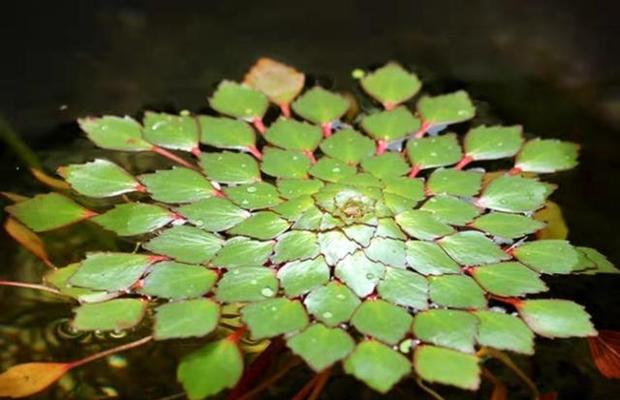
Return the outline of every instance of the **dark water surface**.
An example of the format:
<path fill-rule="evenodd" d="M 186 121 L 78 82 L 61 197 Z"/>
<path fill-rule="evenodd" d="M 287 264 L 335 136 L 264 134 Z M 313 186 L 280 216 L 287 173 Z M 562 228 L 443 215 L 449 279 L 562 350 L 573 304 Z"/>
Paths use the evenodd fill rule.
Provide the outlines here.
<path fill-rule="evenodd" d="M 562 205 L 573 243 L 597 248 L 620 265 L 620 236 L 618 232 L 620 165 L 620 25 L 615 1 L 481 1 L 310 1 L 306 2 L 196 1 L 26 1 L 3 6 L 0 27 L 0 113 L 51 168 L 92 151 L 73 123 L 76 117 L 91 113 L 137 114 L 148 108 L 195 111 L 206 108 L 206 97 L 222 78 L 239 79 L 258 56 L 275 57 L 308 73 L 311 80 L 338 90 L 351 90 L 356 85 L 349 73 L 356 67 L 368 68 L 395 59 L 420 74 L 429 93 L 465 88 L 478 102 L 479 120 L 523 124 L 527 133 L 582 143 L 581 166 L 550 178 L 561 186 L 552 198 Z M 52 302 L 42 303 L 23 291 L 4 288 L 0 290 L 0 366 L 36 359 L 68 360 L 93 351 L 104 340 L 93 337 L 70 338 L 64 333 L 63 318 L 70 316 L 69 306 Z M 108 367 L 102 362 L 82 369 L 67 386 L 88 382 L 93 385 L 74 392 L 70 398 L 102 398 L 106 387 L 118 389 L 121 399 L 155 399 L 180 392 L 174 381 L 175 360 L 186 344 L 157 345 L 128 354 L 129 366 Z M 539 341 L 537 357 L 523 361 L 543 390 L 559 390 L 561 399 L 620 399 L 620 385 L 594 375 L 584 341 Z M 620 329 L 619 276 L 598 277 L 565 277 L 548 279 L 553 293 L 585 303 L 599 329 Z M 36 281 L 43 268 L 19 252 L 4 233 L 0 245 L 0 277 Z M 45 190 L 33 182 L 11 150 L 1 149 L 0 190 L 33 192 Z M 349 379 L 338 377 L 328 387 L 323 398 L 377 398 Z M 271 396 L 286 399 L 309 378 L 307 371 L 296 371 Z M 39 396 L 43 399 L 66 398 L 68 392 L 57 389 Z M 450 398 L 475 398 L 477 396 L 440 388 Z M 523 390 L 511 385 L 511 398 L 523 398 Z M 406 388 L 391 394 L 395 398 L 410 398 Z"/>

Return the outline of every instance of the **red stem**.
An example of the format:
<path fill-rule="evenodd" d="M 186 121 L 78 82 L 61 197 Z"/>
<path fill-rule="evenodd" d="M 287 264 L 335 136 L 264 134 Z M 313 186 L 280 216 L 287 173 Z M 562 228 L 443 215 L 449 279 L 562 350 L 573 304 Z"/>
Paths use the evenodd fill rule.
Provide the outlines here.
<path fill-rule="evenodd" d="M 256 159 L 261 160 L 262 158 L 262 154 L 258 148 L 254 146 L 251 146 L 247 147 L 248 152 L 253 155 Z"/>
<path fill-rule="evenodd" d="M 490 298 L 504 303 L 509 304 L 517 308 L 519 307 L 522 302 L 522 300 L 518 298 L 514 297 L 505 297 L 493 295 L 490 295 Z"/>
<path fill-rule="evenodd" d="M 261 135 L 265 133 L 266 132 L 266 128 L 261 118 L 259 117 L 254 117 L 252 121 L 252 123 L 256 129 Z"/>
<path fill-rule="evenodd" d="M 407 175 L 411 178 L 415 178 L 421 170 L 420 166 L 414 165 L 410 171 L 409 175 Z"/>
<path fill-rule="evenodd" d="M 377 155 L 381 155 L 384 154 L 388 147 L 388 142 L 384 140 L 378 140 L 377 142 L 376 153 Z"/>
<path fill-rule="evenodd" d="M 426 133 L 431 126 L 430 122 L 426 121 L 423 121 L 421 126 L 420 128 L 414 135 L 415 138 L 422 138 Z"/>
<path fill-rule="evenodd" d="M 279 105 L 280 109 L 284 117 L 289 118 L 290 118 L 291 115 L 290 106 L 288 103 L 282 103 L 280 104 Z"/>
<path fill-rule="evenodd" d="M 201 153 L 200 147 L 198 145 L 191 150 L 191 153 L 196 157 L 200 157 Z"/>
<path fill-rule="evenodd" d="M 396 104 L 392 102 L 384 102 L 383 105 L 386 111 L 392 111 L 396 106 Z"/>
<path fill-rule="evenodd" d="M 226 339 L 235 343 L 238 343 L 244 335 L 246 331 L 246 329 L 245 325 L 244 325 L 235 330 L 233 333 L 229 335 Z"/>
<path fill-rule="evenodd" d="M 313 152 L 309 150 L 305 150 L 307 151 L 304 151 L 304 155 L 310 160 L 312 164 L 315 164 L 317 161 L 315 157 Z"/>
<path fill-rule="evenodd" d="M 521 173 L 522 172 L 521 168 L 517 167 L 513 167 L 513 168 L 509 170 L 508 174 L 511 175 L 517 175 Z"/>
<path fill-rule="evenodd" d="M 196 167 L 182 158 L 167 150 L 157 146 L 153 146 L 150 150 L 168 159 L 186 167 L 192 169 L 196 169 Z"/>
<path fill-rule="evenodd" d="M 68 370 L 91 362 L 110 355 L 127 350 L 137 347 L 148 342 L 154 338 L 152 336 L 148 336 L 143 338 L 136 341 L 132 342 L 113 348 L 100 352 L 79 360 L 68 363 Z"/>
<path fill-rule="evenodd" d="M 466 155 L 455 165 L 454 169 L 459 170 L 461 170 L 466 166 L 473 161 L 473 159 L 471 156 L 467 155 Z"/>
<path fill-rule="evenodd" d="M 331 122 L 326 122 L 328 123 L 323 123 L 321 126 L 323 134 L 324 137 L 326 138 L 330 137 L 332 133 L 332 129 Z"/>
<path fill-rule="evenodd" d="M 44 285 L 31 283 L 11 281 L 0 281 L 0 286 L 7 286 L 23 288 L 45 291 L 56 294 L 60 294 L 62 293 L 58 290 Z"/>

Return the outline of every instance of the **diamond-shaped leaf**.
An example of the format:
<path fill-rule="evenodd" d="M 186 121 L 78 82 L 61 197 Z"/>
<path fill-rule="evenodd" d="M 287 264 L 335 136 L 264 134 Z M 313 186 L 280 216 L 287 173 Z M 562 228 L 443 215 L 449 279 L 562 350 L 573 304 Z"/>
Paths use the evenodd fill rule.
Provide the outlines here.
<path fill-rule="evenodd" d="M 534 139 L 526 143 L 517 157 L 515 166 L 522 171 L 540 173 L 548 173 L 570 169 L 576 166 L 579 147 L 577 144 L 551 139 L 541 140 L 543 139 Z"/>
<path fill-rule="evenodd" d="M 405 262 L 405 245 L 404 241 L 387 238 L 377 237 L 371 240 L 369 247 L 364 250 L 368 258 L 374 261 L 380 262 L 388 266 L 405 269 L 406 267 Z"/>
<path fill-rule="evenodd" d="M 70 184 L 73 189 L 79 193 L 87 196 L 99 198 L 115 196 L 126 193 L 138 190 L 139 184 L 132 175 L 117 165 L 109 161 L 102 159 L 95 159 L 94 161 L 83 164 L 74 164 L 59 168 L 58 173 Z"/>
<path fill-rule="evenodd" d="M 213 187 L 205 177 L 196 171 L 186 168 L 178 167 L 174 167 L 169 170 L 158 170 L 154 173 L 142 175 L 138 178 L 146 186 L 146 190 L 150 193 L 153 199 L 159 201 L 166 203 L 187 203 L 214 196 L 215 192 Z"/>
<path fill-rule="evenodd" d="M 483 234 L 475 231 L 463 231 L 440 239 L 438 243 L 448 255 L 460 264 L 470 266 L 495 263 L 500 261 L 509 259 L 510 255 L 506 254 L 501 248 Z"/>
<path fill-rule="evenodd" d="M 305 122 L 301 122 L 291 119 L 281 118 L 271 125 L 265 134 L 265 139 L 270 143 L 274 145 L 288 150 L 313 151 L 317 148 L 322 139 L 322 133 L 320 128 Z"/>
<path fill-rule="evenodd" d="M 419 120 L 408 110 L 402 106 L 390 111 L 383 111 L 366 116 L 362 121 L 362 128 L 371 136 L 377 140 L 381 140 L 387 142 L 403 138 L 409 134 L 415 133 L 419 129 L 421 124 Z"/>
<path fill-rule="evenodd" d="M 371 261 L 366 256 L 361 250 L 355 253 L 347 256 L 336 265 L 334 273 L 336 277 L 342 281 L 360 297 L 364 297 L 372 293 L 380 279 L 382 278 L 385 272 L 385 267 L 383 264 Z"/>
<path fill-rule="evenodd" d="M 253 267 L 235 268 L 225 273 L 219 281 L 216 291 L 216 297 L 218 301 L 229 303 L 240 302 L 252 302 L 264 300 L 274 297 L 278 289 L 278 281 L 276 277 L 275 270 L 265 267 Z"/>
<path fill-rule="evenodd" d="M 326 157 L 322 157 L 317 163 L 313 165 L 309 172 L 313 176 L 322 180 L 330 182 L 338 182 L 346 179 L 356 174 L 356 169 L 338 160 Z"/>
<path fill-rule="evenodd" d="M 163 113 L 158 113 L 147 111 L 144 116 L 143 122 L 144 126 L 143 135 L 146 140 L 151 143 L 165 148 L 189 152 L 198 150 L 199 135 L 197 123 L 193 116 L 181 114 L 180 116 Z"/>
<path fill-rule="evenodd" d="M 465 91 L 462 90 L 448 94 L 430 97 L 422 97 L 418 103 L 418 111 L 422 116 L 424 121 L 432 125 L 440 125 L 457 123 L 468 120 L 474 117 L 475 113 L 475 109 L 468 95 Z"/>
<path fill-rule="evenodd" d="M 245 84 L 262 92 L 273 102 L 279 105 L 288 104 L 300 93 L 303 87 L 305 79 L 304 74 L 289 66 L 268 58 L 261 58 L 257 62 L 246 75 L 244 79 Z"/>
<path fill-rule="evenodd" d="M 340 95 L 326 90 L 317 86 L 307 91 L 292 104 L 292 108 L 298 115 L 311 122 L 318 124 L 325 124 L 339 119 L 346 112 L 349 107 L 349 103 L 347 99 Z"/>
<path fill-rule="evenodd" d="M 400 153 L 389 152 L 383 154 L 367 158 L 362 161 L 362 166 L 363 170 L 368 172 L 376 177 L 381 178 L 400 176 L 404 175 L 409 171 L 410 167 L 408 163 L 404 159 Z"/>
<path fill-rule="evenodd" d="M 256 137 L 255 132 L 249 124 L 241 120 L 232 119 L 223 117 L 199 116 L 198 121 L 200 128 L 200 142 L 217 148 L 228 149 L 246 149 L 255 147 Z"/>
<path fill-rule="evenodd" d="M 252 210 L 272 207 L 282 202 L 280 198 L 277 189 L 273 185 L 263 182 L 260 182 L 252 184 L 246 184 L 224 188 L 224 192 L 228 198 L 236 204 L 243 208 Z"/>
<path fill-rule="evenodd" d="M 273 251 L 274 245 L 274 241 L 258 241 L 243 237 L 233 237 L 227 241 L 211 262 L 214 266 L 232 269 L 233 268 L 262 265 L 266 262 Z"/>
<path fill-rule="evenodd" d="M 144 248 L 158 254 L 162 254 L 182 262 L 195 263 L 204 263 L 209 261 L 219 250 L 222 246 L 223 240 L 216 236 L 201 229 L 185 225 L 181 225 L 164 230 L 160 234 L 143 245 Z"/>
<path fill-rule="evenodd" d="M 574 270 L 577 266 L 579 261 L 579 255 L 576 249 L 567 242 L 562 240 L 537 240 L 539 241 L 527 242 L 515 248 L 512 252 L 519 261 L 540 272 L 545 273 L 567 274 Z"/>
<path fill-rule="evenodd" d="M 228 231 L 230 234 L 247 236 L 263 240 L 274 238 L 284 232 L 289 226 L 290 224 L 273 212 L 265 211 L 255 213 Z"/>
<path fill-rule="evenodd" d="M 218 277 L 217 273 L 202 266 L 183 264 L 175 262 L 166 261 L 155 264 L 150 272 L 144 280 L 140 292 L 146 295 L 171 299 L 181 299 L 186 298 L 199 297 L 210 291 Z"/>
<path fill-rule="evenodd" d="M 478 201 L 478 205 L 494 210 L 510 212 L 527 212 L 536 210 L 542 207 L 549 193 L 548 188 L 543 184 L 534 179 L 517 176 L 504 175 L 493 180 L 489 184 L 483 191 L 482 195 Z"/>
<path fill-rule="evenodd" d="M 277 275 L 285 292 L 288 297 L 296 297 L 304 294 L 319 286 L 326 284 L 330 278 L 330 270 L 323 257 L 320 256 L 312 260 L 298 261 L 294 261 L 286 264 L 278 270 Z"/>
<path fill-rule="evenodd" d="M 242 319 L 250 330 L 254 340 L 262 339 L 302 330 L 308 325 L 308 317 L 302 304 L 296 300 L 290 300 L 283 298 L 275 298 L 247 305 L 241 309 Z"/>
<path fill-rule="evenodd" d="M 195 202 L 178 208 L 177 212 L 189 220 L 193 224 L 203 229 L 210 231 L 222 231 L 230 228 L 247 219 L 251 215 L 249 212 L 238 207 L 228 200 L 214 197 Z"/>
<path fill-rule="evenodd" d="M 475 171 L 465 171 L 453 169 L 445 169 L 441 168 L 433 171 L 429 178 L 426 186 L 429 193 L 438 194 L 445 194 L 457 196 L 468 197 L 478 194 L 480 190 L 482 182 L 482 173 Z"/>
<path fill-rule="evenodd" d="M 302 195 L 293 198 L 278 205 L 272 208 L 273 212 L 274 211 L 286 219 L 290 221 L 295 221 L 299 219 L 304 213 L 306 211 L 314 206 L 314 201 L 311 196 L 306 195 Z"/>
<path fill-rule="evenodd" d="M 142 136 L 142 128 L 140 124 L 130 117 L 104 116 L 99 118 L 92 117 L 79 119 L 78 122 L 81 128 L 87 135 L 89 139 L 99 147 L 112 150 L 127 151 L 147 151 L 152 149 L 153 145 L 144 140 Z"/>
<path fill-rule="evenodd" d="M 333 281 L 324 286 L 319 287 L 311 291 L 305 298 L 304 303 L 308 311 L 318 320 L 329 326 L 336 326 L 349 320 L 361 302 L 357 296 L 346 286 L 339 282 Z"/>
<path fill-rule="evenodd" d="M 433 276 L 429 277 L 429 290 L 431 300 L 438 305 L 455 308 L 486 308 L 487 303 L 483 291 L 472 278 L 460 275 L 444 275 L 440 276 Z"/>
<path fill-rule="evenodd" d="M 215 181 L 232 184 L 249 183 L 260 181 L 260 173 L 257 162 L 249 155 L 242 153 L 236 153 L 226 151 L 218 153 L 202 153 L 200 160 L 200 165 L 208 177 Z"/>
<path fill-rule="evenodd" d="M 416 94 L 421 87 L 421 83 L 416 75 L 408 72 L 398 64 L 394 63 L 388 63 L 388 64 L 365 76 L 360 82 L 365 91 L 371 96 L 383 104 L 388 108 L 408 100 Z"/>
<path fill-rule="evenodd" d="M 448 133 L 440 136 L 409 140 L 407 144 L 407 154 L 412 165 L 421 170 L 426 169 L 452 165 L 458 162 L 461 158 L 461 148 L 454 133 Z"/>
<path fill-rule="evenodd" d="M 491 347 L 503 350 L 507 350 L 530 355 L 534 353 L 534 334 L 520 318 L 499 312 L 487 311 L 475 311 L 474 313 L 480 322 L 478 329 L 478 335 L 477 339 L 480 345 Z"/>
<path fill-rule="evenodd" d="M 77 330 L 86 331 L 118 331 L 131 328 L 139 324 L 144 316 L 146 309 L 146 302 L 139 299 L 115 299 L 100 303 L 84 304 L 74 309 L 75 316 L 72 322 L 72 327 Z"/>
<path fill-rule="evenodd" d="M 586 274 L 591 273 L 620 273 L 620 271 L 602 254 L 596 250 L 592 248 L 584 247 L 577 247 L 578 251 L 585 255 L 587 259 L 591 261 L 594 265 L 594 268 L 591 270 L 585 271 Z"/>
<path fill-rule="evenodd" d="M 91 253 L 82 261 L 80 266 L 76 273 L 70 278 L 69 283 L 76 286 L 85 287 L 93 289 L 112 291 L 125 290 L 134 284 L 144 273 L 151 264 L 157 260 L 151 256 L 143 254 L 113 253 Z"/>
<path fill-rule="evenodd" d="M 375 143 L 369 138 L 352 129 L 345 129 L 335 133 L 320 144 L 320 149 L 328 156 L 346 163 L 354 165 L 375 153 Z"/>
<path fill-rule="evenodd" d="M 451 385 L 470 390 L 477 390 L 480 384 L 480 368 L 478 364 L 478 359 L 476 356 L 449 349 L 428 345 L 417 347 L 414 357 L 414 364 L 415 370 L 420 377 L 427 381 Z"/>
<path fill-rule="evenodd" d="M 499 296 L 509 297 L 541 292 L 548 290 L 545 284 L 539 277 L 537 273 L 517 262 L 503 262 L 505 263 L 494 264 L 473 268 L 472 275 L 480 285 L 489 292 Z"/>
<path fill-rule="evenodd" d="M 382 179 L 385 185 L 384 192 L 395 194 L 417 202 L 422 200 L 425 198 L 424 189 L 424 182 L 420 179 L 415 179 L 404 177 L 391 177 Z"/>
<path fill-rule="evenodd" d="M 302 332 L 292 337 L 287 340 L 287 345 L 294 353 L 298 355 L 312 368 L 316 371 L 321 371 L 350 354 L 356 344 L 351 337 L 342 329 L 334 328 L 328 328 L 322 324 L 318 323 L 311 326 Z"/>
<path fill-rule="evenodd" d="M 402 229 L 412 237 L 424 240 L 433 240 L 450 234 L 454 232 L 454 229 L 450 226 L 436 219 L 431 212 L 418 210 L 409 210 L 396 215 L 395 219 Z"/>
<path fill-rule="evenodd" d="M 473 160 L 492 160 L 511 157 L 515 155 L 520 149 L 523 143 L 522 130 L 522 126 L 488 126 L 482 125 L 470 130 L 465 137 L 464 142 L 465 154 Z"/>
<path fill-rule="evenodd" d="M 523 301 L 517 304 L 517 308 L 519 313 L 526 323 L 536 334 L 547 337 L 554 338 L 579 337 L 595 336 L 597 333 L 590 321 L 590 317 L 586 312 L 582 306 L 568 300 L 550 299 L 543 300 L 529 300 Z"/>
<path fill-rule="evenodd" d="M 92 216 L 92 212 L 84 208 L 61 194 L 55 193 L 37 195 L 30 199 L 24 200 L 10 206 L 6 207 L 6 211 L 33 231 L 38 232 L 48 231 L 66 226 L 83 220 Z"/>
<path fill-rule="evenodd" d="M 294 150 L 283 150 L 270 147 L 265 147 L 260 169 L 267 174 L 279 178 L 306 178 L 312 162 L 300 151 Z"/>
<path fill-rule="evenodd" d="M 73 276 L 80 266 L 80 263 L 74 263 L 64 267 L 55 269 L 44 276 L 44 281 L 45 283 L 57 288 L 62 294 L 76 299 L 81 303 L 98 302 L 106 300 L 117 296 L 115 293 L 111 294 L 104 291 L 98 291 L 74 286 L 69 283 L 69 279 Z"/>
<path fill-rule="evenodd" d="M 420 210 L 431 212 L 434 218 L 439 221 L 444 223 L 461 226 L 465 225 L 479 215 L 480 211 L 477 207 L 470 203 L 448 195 L 438 195 L 432 197 L 426 201 Z"/>
<path fill-rule="evenodd" d="M 473 353 L 475 340 L 478 326 L 478 319 L 473 315 L 465 311 L 442 309 L 424 311 L 416 314 L 413 324 L 412 330 L 416 338 L 428 343 L 435 345 L 449 348 L 467 353 Z"/>
<path fill-rule="evenodd" d="M 403 240 L 408 237 L 402 232 L 397 223 L 391 218 L 380 218 L 377 222 L 377 226 L 375 236 L 380 237 L 390 238 Z"/>
<path fill-rule="evenodd" d="M 163 340 L 177 338 L 200 337 L 204 336 L 212 332 L 216 328 L 219 318 L 219 305 L 210 299 L 193 299 L 184 301 L 168 303 L 157 307 L 155 311 L 154 338 L 157 340 Z"/>
<path fill-rule="evenodd" d="M 509 239 L 522 237 L 535 232 L 543 228 L 545 224 L 536 220 L 525 216 L 514 214 L 495 212 L 491 212 L 480 217 L 474 220 L 470 225 L 475 228 L 483 231 L 491 235 Z"/>
<path fill-rule="evenodd" d="M 375 234 L 375 227 L 370 226 L 361 224 L 357 224 L 353 225 L 347 226 L 343 228 L 344 234 L 350 239 L 354 241 L 360 245 L 366 248 L 370 243 L 370 241 Z"/>
<path fill-rule="evenodd" d="M 390 344 L 395 344 L 404 337 L 411 327 L 412 318 L 407 311 L 399 307 L 379 299 L 365 301 L 358 307 L 351 320 L 352 325 L 360 332 Z"/>
<path fill-rule="evenodd" d="M 421 310 L 427 308 L 428 304 L 428 283 L 425 278 L 413 272 L 390 267 L 387 266 L 384 277 L 378 284 L 377 291 L 381 298 L 394 304 Z"/>
<path fill-rule="evenodd" d="M 289 179 L 279 179 L 277 182 L 277 187 L 282 197 L 290 199 L 300 196 L 309 195 L 313 194 L 319 191 L 323 185 L 322 181 L 317 180 Z"/>
<path fill-rule="evenodd" d="M 268 100 L 266 96 L 260 92 L 244 85 L 239 84 L 235 82 L 225 80 L 221 82 L 215 92 L 209 100 L 211 107 L 220 113 L 234 117 L 247 119 L 262 118 L 268 107 Z"/>
<path fill-rule="evenodd" d="M 453 259 L 448 256 L 440 246 L 433 242 L 415 241 L 407 241 L 406 257 L 408 265 L 418 272 L 424 275 L 441 275 L 447 273 L 456 273 L 460 272 L 460 267 Z"/>
<path fill-rule="evenodd" d="M 112 209 L 104 213 L 93 218 L 92 221 L 100 225 L 104 228 L 115 232 L 120 236 L 132 236 L 151 232 L 160 228 L 166 225 L 175 219 L 174 214 L 165 208 L 151 204 L 145 203 L 128 203 L 117 205 Z"/>
<path fill-rule="evenodd" d="M 314 232 L 304 231 L 292 231 L 284 234 L 278 238 L 278 241 L 275 247 L 275 253 L 272 259 L 276 264 L 294 260 L 303 260 L 313 258 L 319 254 L 319 248 L 317 236 Z"/>

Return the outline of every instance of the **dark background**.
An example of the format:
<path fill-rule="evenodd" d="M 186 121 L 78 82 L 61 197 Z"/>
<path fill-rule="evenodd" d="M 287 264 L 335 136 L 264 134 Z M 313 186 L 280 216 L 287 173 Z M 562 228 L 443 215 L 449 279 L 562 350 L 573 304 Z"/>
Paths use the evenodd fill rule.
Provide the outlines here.
<path fill-rule="evenodd" d="M 259 56 L 270 56 L 301 69 L 326 86 L 341 90 L 355 87 L 349 73 L 356 67 L 369 68 L 395 59 L 420 74 L 429 93 L 464 88 L 478 101 L 478 111 L 508 124 L 521 123 L 529 134 L 574 141 L 583 144 L 580 168 L 549 178 L 561 186 L 553 198 L 562 205 L 573 243 L 597 248 L 620 265 L 620 238 L 618 234 L 620 122 L 620 11 L 616 1 L 336 1 L 202 1 L 37 1 L 3 2 L 0 22 L 0 113 L 37 152 L 71 148 L 79 137 L 74 118 L 91 113 L 137 114 L 147 108 L 197 110 L 206 107 L 206 98 L 222 78 L 239 79 Z M 565 277 L 549 280 L 558 297 L 571 297 L 586 305 L 599 328 L 620 329 L 620 313 L 617 308 L 620 280 L 616 277 Z M 20 162 L 8 148 L 0 149 L 0 191 L 29 187 L 28 175 L 20 168 Z M 567 391 L 568 398 L 586 398 L 582 392 Z M 1 265 L 0 271 L 8 274 L 9 265 Z"/>

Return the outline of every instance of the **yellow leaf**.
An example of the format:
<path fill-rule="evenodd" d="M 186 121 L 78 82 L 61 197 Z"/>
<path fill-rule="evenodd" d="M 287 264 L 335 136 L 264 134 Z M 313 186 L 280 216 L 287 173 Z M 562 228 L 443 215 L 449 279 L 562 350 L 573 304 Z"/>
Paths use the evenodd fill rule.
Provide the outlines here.
<path fill-rule="evenodd" d="M 534 214 L 534 218 L 539 221 L 546 223 L 548 225 L 543 229 L 537 233 L 537 239 L 558 239 L 563 240 L 568 237 L 568 228 L 565 222 L 560 206 L 554 202 L 548 200 L 543 208 Z"/>
<path fill-rule="evenodd" d="M 0 397 L 20 398 L 32 395 L 43 390 L 58 380 L 70 369 L 71 365 L 64 363 L 26 363 L 13 366 L 0 375 Z"/>
<path fill-rule="evenodd" d="M 56 268 L 50 261 L 43 242 L 38 235 L 25 226 L 18 222 L 12 218 L 8 218 L 5 223 L 4 226 L 8 234 L 25 248 L 43 261 L 47 265 L 53 268 Z"/>
<path fill-rule="evenodd" d="M 50 176 L 41 170 L 36 168 L 31 168 L 30 170 L 34 178 L 40 182 L 54 189 L 59 190 L 66 190 L 70 189 L 70 185 L 63 180 L 58 179 Z"/>
<path fill-rule="evenodd" d="M 279 105 L 287 105 L 300 93 L 303 87 L 305 79 L 304 74 L 289 66 L 268 58 L 260 58 L 245 76 L 244 83 L 249 86 L 263 92 L 271 101 Z"/>

